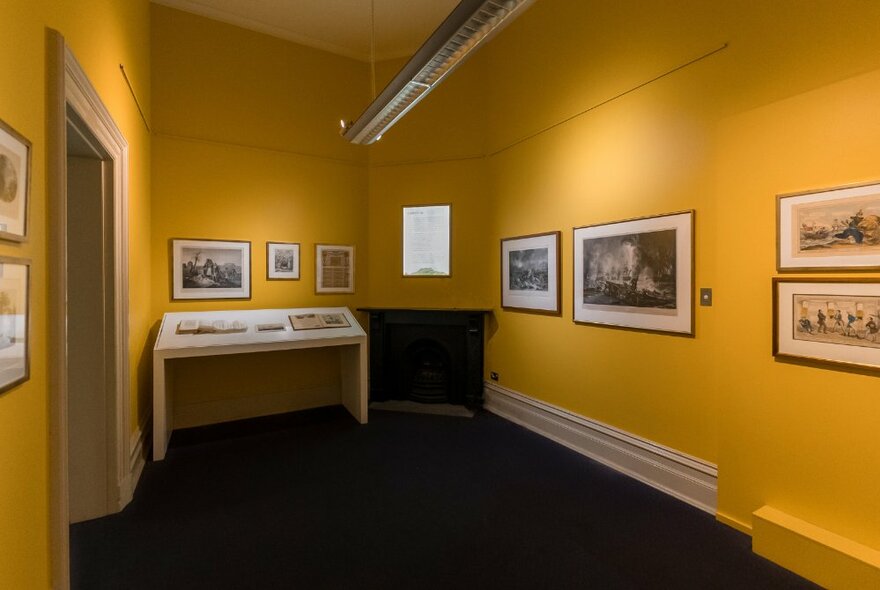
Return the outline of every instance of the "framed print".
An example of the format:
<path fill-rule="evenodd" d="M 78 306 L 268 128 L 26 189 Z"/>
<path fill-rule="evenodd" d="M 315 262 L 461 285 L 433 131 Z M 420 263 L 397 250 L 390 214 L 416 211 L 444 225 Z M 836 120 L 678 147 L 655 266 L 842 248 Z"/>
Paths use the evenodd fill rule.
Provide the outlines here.
<path fill-rule="evenodd" d="M 773 278 L 773 356 L 805 359 L 843 365 L 880 369 L 880 279 L 830 279 L 780 278 Z"/>
<path fill-rule="evenodd" d="M 300 243 L 274 242 L 267 242 L 267 280 L 300 280 Z"/>
<path fill-rule="evenodd" d="M 694 211 L 686 211 L 649 217 L 588 226 L 574 229 L 573 317 L 575 322 L 693 335 L 693 235 Z"/>
<path fill-rule="evenodd" d="M 560 244 L 561 231 L 501 239 L 501 299 L 503 308 L 535 311 L 553 314 L 561 314 L 561 294 L 559 276 Z"/>
<path fill-rule="evenodd" d="M 27 232 L 27 215 L 30 186 L 31 154 L 31 143 L 6 123 L 0 120 L 0 238 L 15 241 L 25 241 Z"/>
<path fill-rule="evenodd" d="M 316 244 L 316 293 L 354 293 L 354 246 L 344 245 L 334 245 Z"/>
<path fill-rule="evenodd" d="M 880 269 L 880 183 L 868 184 L 777 196 L 777 267 L 779 271 L 843 270 L 858 269 Z"/>
<path fill-rule="evenodd" d="M 403 277 L 449 277 L 451 273 L 451 254 L 450 250 L 451 236 L 451 205 L 448 204 L 413 206 L 403 206 Z"/>
<path fill-rule="evenodd" d="M 251 295 L 251 257 L 249 241 L 227 241 L 203 239 L 172 239 L 172 300 L 203 299 L 249 299 Z"/>
<path fill-rule="evenodd" d="M 30 261 L 14 258 L 0 257 L 0 392 L 6 391 L 28 380 L 29 376 L 29 279 Z"/>

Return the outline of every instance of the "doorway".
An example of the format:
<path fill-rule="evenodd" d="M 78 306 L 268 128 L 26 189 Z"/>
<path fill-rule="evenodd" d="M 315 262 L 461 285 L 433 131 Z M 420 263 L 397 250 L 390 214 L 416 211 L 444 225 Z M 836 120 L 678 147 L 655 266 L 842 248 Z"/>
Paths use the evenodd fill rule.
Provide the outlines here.
<path fill-rule="evenodd" d="M 129 408 L 128 253 L 128 144 L 59 32 L 50 31 L 48 39 L 49 103 L 49 199 L 50 365 L 51 525 L 52 587 L 65 589 L 70 587 L 70 524 L 118 512 L 131 500 L 133 488 Z"/>

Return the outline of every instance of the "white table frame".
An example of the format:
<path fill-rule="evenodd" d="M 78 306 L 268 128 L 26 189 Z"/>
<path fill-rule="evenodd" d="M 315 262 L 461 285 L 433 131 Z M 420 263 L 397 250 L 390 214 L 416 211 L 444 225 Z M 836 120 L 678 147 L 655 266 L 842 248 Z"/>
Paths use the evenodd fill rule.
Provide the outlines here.
<path fill-rule="evenodd" d="M 173 408 L 172 397 L 173 367 L 168 361 L 173 359 L 315 348 L 340 347 L 341 403 L 360 424 L 367 424 L 368 387 L 367 378 L 367 336 L 347 307 L 335 308 L 303 308 L 166 313 L 163 318 L 156 344 L 153 350 L 153 460 L 164 460 L 173 428 Z M 245 332 L 222 334 L 176 334 L 178 322 L 185 320 L 215 321 L 220 319 L 244 321 L 248 326 Z M 344 313 L 352 327 L 306 330 L 293 330 L 287 316 L 302 313 Z M 283 323 L 287 329 L 283 332 L 256 332 L 256 324 Z"/>

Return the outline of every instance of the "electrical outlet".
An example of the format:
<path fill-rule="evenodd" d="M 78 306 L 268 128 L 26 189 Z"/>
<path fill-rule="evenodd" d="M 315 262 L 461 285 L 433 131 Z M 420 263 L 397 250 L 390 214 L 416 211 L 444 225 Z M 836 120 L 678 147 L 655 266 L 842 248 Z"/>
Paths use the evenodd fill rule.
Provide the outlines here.
<path fill-rule="evenodd" d="M 700 306 L 712 306 L 712 288 L 700 288 Z"/>
<path fill-rule="evenodd" d="M 498 381 L 499 379 L 499 374 L 496 372 L 492 371 L 491 373 L 490 371 L 490 378 L 494 381 Z"/>

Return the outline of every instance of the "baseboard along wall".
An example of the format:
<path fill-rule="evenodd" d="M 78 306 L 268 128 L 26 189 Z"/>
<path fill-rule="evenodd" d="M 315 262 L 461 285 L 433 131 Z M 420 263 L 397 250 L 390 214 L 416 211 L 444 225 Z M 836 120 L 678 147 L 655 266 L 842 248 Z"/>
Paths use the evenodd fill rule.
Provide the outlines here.
<path fill-rule="evenodd" d="M 576 414 L 491 382 L 484 382 L 484 409 L 529 429 L 588 457 L 709 513 L 715 515 L 717 508 L 717 466 L 710 463 L 594 420 Z"/>

